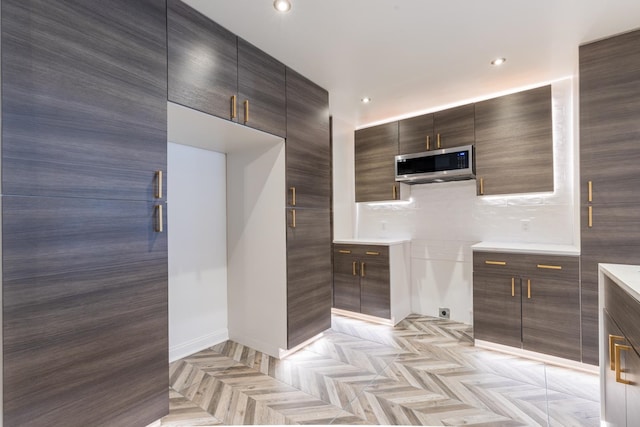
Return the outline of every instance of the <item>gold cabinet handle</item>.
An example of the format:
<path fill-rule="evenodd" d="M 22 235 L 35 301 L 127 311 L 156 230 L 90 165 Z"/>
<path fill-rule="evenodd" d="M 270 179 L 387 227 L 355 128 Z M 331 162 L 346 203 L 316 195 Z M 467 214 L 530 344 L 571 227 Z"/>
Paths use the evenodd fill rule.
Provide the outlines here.
<path fill-rule="evenodd" d="M 163 174 L 162 170 L 158 170 L 157 172 L 156 170 L 156 198 L 158 199 L 162 199 L 163 195 Z"/>
<path fill-rule="evenodd" d="M 531 281 L 529 278 L 527 281 L 527 298 L 530 299 L 531 299 Z"/>
<path fill-rule="evenodd" d="M 592 228 L 593 226 L 593 208 L 592 206 L 588 206 L 588 228 Z"/>
<path fill-rule="evenodd" d="M 616 382 L 629 385 L 633 383 L 631 381 L 622 379 L 621 376 L 622 369 L 620 365 L 621 365 L 621 360 L 620 355 L 622 351 L 629 351 L 633 349 L 628 345 L 614 344 L 615 362 L 615 372 Z"/>
<path fill-rule="evenodd" d="M 352 264 L 352 274 L 353 276 L 357 276 L 357 261 L 353 261 Z"/>
<path fill-rule="evenodd" d="M 610 365 L 610 369 L 611 371 L 615 371 L 616 367 L 614 350 L 614 346 L 617 340 L 618 341 L 625 341 L 625 337 L 616 335 L 610 334 L 609 335 L 609 349 Z"/>
<path fill-rule="evenodd" d="M 592 202 L 593 200 L 593 186 L 592 181 L 588 181 L 588 202 Z"/>
<path fill-rule="evenodd" d="M 292 206 L 296 206 L 296 188 L 294 187 L 290 187 L 290 190 L 292 195 L 291 204 Z"/>
<path fill-rule="evenodd" d="M 368 255 L 377 256 L 381 254 L 378 252 L 370 251 L 366 251 L 366 255 Z"/>
<path fill-rule="evenodd" d="M 430 135 L 427 135 L 426 138 L 426 150 L 429 151 L 430 149 Z"/>
<path fill-rule="evenodd" d="M 361 268 L 360 273 L 361 277 L 365 277 L 365 262 L 361 262 Z"/>
<path fill-rule="evenodd" d="M 292 228 L 296 228 L 296 211 L 297 210 L 293 209 L 291 210 L 292 220 L 290 227 Z"/>
<path fill-rule="evenodd" d="M 396 200 L 397 198 L 397 191 L 396 184 L 394 184 L 392 188 L 392 194 L 393 200 Z"/>
<path fill-rule="evenodd" d="M 231 119 L 235 119 L 237 116 L 237 99 L 236 95 L 232 95 L 234 96 L 231 96 Z"/>
<path fill-rule="evenodd" d="M 439 132 L 437 135 L 437 140 L 436 144 L 438 150 L 439 149 L 441 148 L 441 136 Z"/>
<path fill-rule="evenodd" d="M 515 278 L 512 277 L 511 282 L 511 296 L 514 297 L 515 297 Z"/>
<path fill-rule="evenodd" d="M 351 251 L 349 250 L 339 250 L 339 253 L 344 254 L 351 254 Z"/>
<path fill-rule="evenodd" d="M 562 266 L 552 265 L 537 264 L 537 268 L 542 269 L 562 270 Z"/>
<path fill-rule="evenodd" d="M 249 100 L 245 100 L 244 103 L 244 122 L 245 124 L 249 122 Z"/>
<path fill-rule="evenodd" d="M 479 185 L 479 193 L 480 195 L 484 195 L 484 179 L 482 178 L 480 178 Z"/>
<path fill-rule="evenodd" d="M 163 209 L 162 205 L 156 205 L 155 209 L 156 213 L 156 222 L 155 231 L 159 233 L 163 233 Z"/>
<path fill-rule="evenodd" d="M 485 264 L 490 265 L 498 265 L 503 266 L 508 264 L 504 261 L 495 261 L 487 260 L 486 259 Z"/>

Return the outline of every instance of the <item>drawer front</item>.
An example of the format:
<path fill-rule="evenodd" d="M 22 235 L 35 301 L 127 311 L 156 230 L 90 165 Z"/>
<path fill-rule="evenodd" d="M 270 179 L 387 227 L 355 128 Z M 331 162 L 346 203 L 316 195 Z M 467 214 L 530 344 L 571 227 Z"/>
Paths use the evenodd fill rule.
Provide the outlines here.
<path fill-rule="evenodd" d="M 475 273 L 501 274 L 518 276 L 522 274 L 526 266 L 526 262 L 522 254 L 518 254 L 497 252 L 473 252 L 473 269 Z"/>
<path fill-rule="evenodd" d="M 365 260 L 372 262 L 378 259 L 388 263 L 389 251 L 388 246 L 378 245 L 368 245 L 346 244 L 334 244 L 334 257 L 343 256 L 349 256 Z"/>
<path fill-rule="evenodd" d="M 574 277 L 577 281 L 579 277 L 579 256 L 566 256 L 535 254 L 522 254 L 495 252 L 473 252 L 474 272 L 491 273 L 501 273 L 515 275 L 525 278 L 529 276 L 556 278 L 570 278 Z"/>
<path fill-rule="evenodd" d="M 605 276 L 605 283 L 604 290 L 605 294 L 604 303 L 604 308 L 610 313 L 612 318 L 616 324 L 622 331 L 628 340 L 637 351 L 640 352 L 640 325 L 637 319 L 640 319 L 640 302 L 626 292 L 610 279 Z"/>

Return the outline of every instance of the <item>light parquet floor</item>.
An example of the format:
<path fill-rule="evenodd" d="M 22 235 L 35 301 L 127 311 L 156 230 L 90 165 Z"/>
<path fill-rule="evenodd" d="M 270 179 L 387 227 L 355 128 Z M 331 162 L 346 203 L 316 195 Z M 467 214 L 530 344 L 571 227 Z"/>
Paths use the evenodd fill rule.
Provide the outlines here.
<path fill-rule="evenodd" d="M 550 426 L 599 426 L 599 381 L 598 376 L 473 347 L 471 326 L 443 319 L 412 315 L 395 327 L 374 324 L 339 316 L 333 316 L 332 328 L 320 339 L 285 359 L 279 360 L 232 341 L 225 342 L 170 364 L 170 414 L 161 421 L 163 426 L 200 426 L 226 424 L 338 424 L 396 425 Z"/>

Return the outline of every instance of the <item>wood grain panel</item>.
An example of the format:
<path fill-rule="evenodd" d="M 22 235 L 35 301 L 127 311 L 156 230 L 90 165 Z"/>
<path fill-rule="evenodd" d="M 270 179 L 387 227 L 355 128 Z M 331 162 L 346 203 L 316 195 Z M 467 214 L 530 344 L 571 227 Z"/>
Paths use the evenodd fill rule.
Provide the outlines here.
<path fill-rule="evenodd" d="M 398 121 L 355 131 L 355 196 L 356 202 L 363 202 L 393 200 L 393 188 L 395 184 L 395 158 L 398 148 Z"/>
<path fill-rule="evenodd" d="M 479 273 L 514 275 L 518 276 L 528 269 L 533 263 L 527 260 L 528 255 L 524 254 L 496 252 L 473 251 L 473 271 Z"/>
<path fill-rule="evenodd" d="M 399 122 L 399 137 L 398 154 L 409 154 L 427 151 L 436 147 L 436 141 L 434 137 L 434 114 L 425 114 L 419 116 L 401 120 Z M 427 138 L 429 138 L 429 144 L 427 144 Z"/>
<path fill-rule="evenodd" d="M 484 195 L 554 191 L 553 172 L 553 150 L 551 85 L 475 103 L 476 173 L 478 180 L 482 178 L 484 182 Z"/>
<path fill-rule="evenodd" d="M 632 383 L 626 387 L 626 394 L 627 406 L 626 411 L 627 425 L 629 426 L 638 420 L 640 420 L 640 405 L 636 404 L 640 401 L 640 356 L 638 347 L 634 347 L 634 350 L 626 353 L 624 362 L 625 378 Z"/>
<path fill-rule="evenodd" d="M 622 203 L 640 203 L 640 193 L 636 190 L 640 185 L 640 171 L 635 160 L 640 156 L 640 146 L 637 142 L 640 138 L 640 30 L 581 46 L 579 51 L 580 81 L 580 149 L 581 195 L 582 203 L 587 203 L 588 181 L 593 181 L 593 204 Z"/>
<path fill-rule="evenodd" d="M 231 120 L 231 96 L 238 94 L 238 62 L 237 39 L 235 35 L 179 0 L 168 0 L 168 100 L 224 119 Z M 238 101 L 237 112 L 241 113 L 242 104 Z"/>
<path fill-rule="evenodd" d="M 309 209 L 296 209 L 296 228 L 291 228 L 291 210 L 287 211 L 288 224 L 287 229 L 287 302 L 288 347 L 291 348 L 309 339 L 331 327 L 332 286 L 331 255 L 330 213 L 328 209 L 323 210 Z"/>
<path fill-rule="evenodd" d="M 166 234 L 153 232 L 153 203 L 141 202 L 5 196 L 3 200 L 3 287 L 4 425 L 48 426 L 53 425 L 83 426 L 90 425 L 145 425 L 165 415 L 168 411 L 167 386 L 168 343 Z"/>
<path fill-rule="evenodd" d="M 475 144 L 475 104 L 468 104 L 434 113 L 434 135 L 437 141 L 437 135 L 440 134 L 441 148 L 449 148 L 458 146 Z M 438 148 L 436 140 L 436 145 L 432 148 Z"/>
<path fill-rule="evenodd" d="M 474 272 L 473 277 L 473 305 L 474 327 L 474 338 L 520 348 L 522 327 L 521 318 L 521 294 L 520 279 L 511 275 Z M 514 282 L 512 297 L 512 278 Z"/>
<path fill-rule="evenodd" d="M 123 0 L 54 2 L 39 0 L 20 1 L 11 0 L 3 2 L 2 21 L 2 92 L 3 194 L 53 195 L 77 197 L 143 199 L 151 198 L 153 193 L 147 191 L 155 170 L 166 170 L 166 19 L 165 2 L 161 0 L 148 0 L 133 2 Z"/>
<path fill-rule="evenodd" d="M 360 258 L 361 313 L 387 319 L 391 318 L 390 309 L 390 271 L 388 247 L 376 247 L 375 251 L 381 254 L 377 256 L 366 255 Z"/>
<path fill-rule="evenodd" d="M 587 206 L 581 206 L 581 286 L 583 362 L 597 364 L 599 355 L 598 350 L 598 263 L 640 264 L 640 218 L 638 214 L 640 210 L 640 204 L 614 204 L 593 206 L 593 227 L 588 227 Z"/>
<path fill-rule="evenodd" d="M 296 206 L 304 208 L 329 209 L 331 189 L 330 178 L 331 163 L 328 92 L 291 69 L 287 69 L 286 80 L 287 104 L 286 173 L 288 194 L 287 199 L 287 205 L 292 207 L 292 194 L 290 188 L 295 186 L 296 192 Z"/>
<path fill-rule="evenodd" d="M 360 302 L 360 264 L 357 255 L 352 253 L 341 253 L 340 250 L 350 250 L 348 249 L 341 249 L 349 246 L 341 246 L 334 250 L 334 257 L 333 278 L 334 282 L 333 289 L 333 307 L 359 313 L 361 309 Z"/>
<path fill-rule="evenodd" d="M 286 103 L 285 66 L 281 63 L 246 41 L 238 37 L 238 100 L 243 111 L 240 115 L 243 123 L 250 127 L 270 133 L 278 136 L 285 137 L 287 132 L 286 109 Z M 247 121 L 243 104 L 245 100 L 249 100 L 249 116 Z"/>
<path fill-rule="evenodd" d="M 605 354 L 605 359 L 601 362 L 605 364 L 604 375 L 600 380 L 604 391 L 603 399 L 604 401 L 604 412 L 602 415 L 602 420 L 613 426 L 626 426 L 626 418 L 625 385 L 616 382 L 615 376 L 615 372 L 610 369 L 611 363 L 608 350 Z M 607 310 L 603 310 L 604 331 L 601 344 L 607 349 L 609 344 L 608 339 L 608 335 L 623 336 L 622 332 L 618 327 L 609 314 Z"/>
<path fill-rule="evenodd" d="M 640 302 L 626 292 L 614 282 L 610 279 L 606 279 L 605 286 L 605 308 L 612 316 L 617 326 L 626 337 L 630 344 L 636 349 L 640 349 L 640 324 L 637 323 L 640 316 Z"/>
<path fill-rule="evenodd" d="M 546 274 L 541 271 L 522 278 L 522 340 L 524 349 L 578 361 L 581 361 L 580 324 L 580 301 L 579 274 L 576 261 L 576 268 L 571 271 L 567 270 L 559 278 L 557 273 Z M 528 297 L 528 280 L 531 284 L 531 298 Z"/>

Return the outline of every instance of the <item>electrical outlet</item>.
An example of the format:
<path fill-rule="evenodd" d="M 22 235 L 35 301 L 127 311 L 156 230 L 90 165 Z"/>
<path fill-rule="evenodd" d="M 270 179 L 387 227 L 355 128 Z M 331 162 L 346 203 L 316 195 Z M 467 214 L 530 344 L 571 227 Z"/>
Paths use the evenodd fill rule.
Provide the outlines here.
<path fill-rule="evenodd" d="M 521 227 L 522 231 L 527 232 L 530 230 L 530 220 L 521 220 Z"/>

